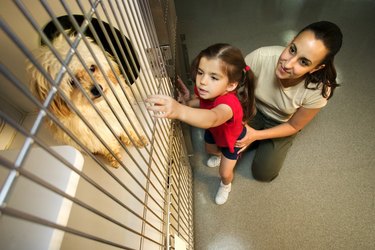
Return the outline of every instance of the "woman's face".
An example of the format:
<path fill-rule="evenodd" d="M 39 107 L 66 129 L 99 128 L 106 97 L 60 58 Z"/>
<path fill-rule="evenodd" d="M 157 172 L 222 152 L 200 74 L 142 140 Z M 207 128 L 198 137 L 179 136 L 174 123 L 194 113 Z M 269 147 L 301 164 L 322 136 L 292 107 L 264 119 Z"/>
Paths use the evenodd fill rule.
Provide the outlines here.
<path fill-rule="evenodd" d="M 200 98 L 210 100 L 229 92 L 234 90 L 237 84 L 235 83 L 230 83 L 227 74 L 223 70 L 223 64 L 221 60 L 217 59 L 208 59 L 203 56 L 200 60 L 199 65 L 196 76 L 196 85 Z"/>
<path fill-rule="evenodd" d="M 279 58 L 277 67 L 276 68 L 276 75 L 282 82 L 285 81 L 297 79 L 302 79 L 306 73 L 312 73 L 324 67 L 325 65 L 321 63 L 328 51 L 324 44 L 321 40 L 316 39 L 314 33 L 311 31 L 307 30 L 298 35 L 288 46 L 282 53 Z"/>

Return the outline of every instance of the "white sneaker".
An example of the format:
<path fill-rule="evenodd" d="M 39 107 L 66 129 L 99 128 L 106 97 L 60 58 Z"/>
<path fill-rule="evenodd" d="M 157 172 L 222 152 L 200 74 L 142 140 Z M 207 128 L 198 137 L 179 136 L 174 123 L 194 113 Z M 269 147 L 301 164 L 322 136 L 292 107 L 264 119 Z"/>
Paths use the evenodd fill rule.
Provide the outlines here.
<path fill-rule="evenodd" d="M 220 205 L 224 204 L 227 200 L 229 195 L 229 193 L 231 190 L 231 183 L 227 185 L 225 185 L 221 182 L 217 193 L 215 199 L 216 204 Z"/>
<path fill-rule="evenodd" d="M 220 166 L 221 161 L 221 157 L 219 156 L 214 156 L 216 155 L 212 156 L 208 159 L 207 164 L 208 167 L 212 167 L 211 168 Z"/>

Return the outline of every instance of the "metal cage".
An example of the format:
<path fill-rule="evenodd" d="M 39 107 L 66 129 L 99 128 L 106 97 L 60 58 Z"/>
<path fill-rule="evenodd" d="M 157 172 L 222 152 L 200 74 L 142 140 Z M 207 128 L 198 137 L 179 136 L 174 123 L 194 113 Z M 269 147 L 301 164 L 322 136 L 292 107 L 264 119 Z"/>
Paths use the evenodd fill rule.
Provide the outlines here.
<path fill-rule="evenodd" d="M 193 249 L 192 173 L 189 163 L 184 136 L 179 122 L 162 119 L 152 119 L 143 100 L 150 94 L 160 93 L 173 96 L 177 60 L 176 29 L 177 25 L 173 1 L 141 0 L 63 0 L 57 1 L 7 0 L 0 3 L 0 55 L 1 65 L 0 83 L 1 87 L 0 98 L 0 249 Z"/>

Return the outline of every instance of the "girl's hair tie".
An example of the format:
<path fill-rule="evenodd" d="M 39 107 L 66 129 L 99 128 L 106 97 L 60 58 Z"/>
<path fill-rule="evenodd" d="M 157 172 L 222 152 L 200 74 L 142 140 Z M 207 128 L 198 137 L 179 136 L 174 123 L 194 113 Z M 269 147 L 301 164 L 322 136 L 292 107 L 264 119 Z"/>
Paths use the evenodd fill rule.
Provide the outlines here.
<path fill-rule="evenodd" d="M 243 70 L 242 73 L 242 80 L 240 84 L 240 86 L 243 86 L 246 80 L 246 73 L 250 70 L 250 66 L 246 65 Z"/>

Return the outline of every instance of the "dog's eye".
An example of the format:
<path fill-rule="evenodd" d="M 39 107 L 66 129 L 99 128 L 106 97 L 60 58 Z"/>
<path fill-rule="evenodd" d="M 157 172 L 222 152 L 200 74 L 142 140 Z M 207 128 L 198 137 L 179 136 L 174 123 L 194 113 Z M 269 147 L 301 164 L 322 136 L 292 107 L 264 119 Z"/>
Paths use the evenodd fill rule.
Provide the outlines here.
<path fill-rule="evenodd" d="M 75 85 L 75 83 L 73 79 L 70 79 L 69 84 L 70 82 L 70 85 L 74 87 Z"/>
<path fill-rule="evenodd" d="M 91 72 L 95 72 L 96 68 L 96 66 L 95 65 L 91 65 L 89 69 Z"/>

